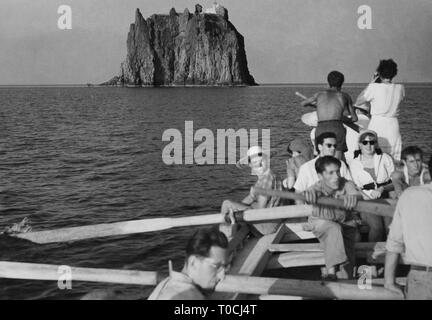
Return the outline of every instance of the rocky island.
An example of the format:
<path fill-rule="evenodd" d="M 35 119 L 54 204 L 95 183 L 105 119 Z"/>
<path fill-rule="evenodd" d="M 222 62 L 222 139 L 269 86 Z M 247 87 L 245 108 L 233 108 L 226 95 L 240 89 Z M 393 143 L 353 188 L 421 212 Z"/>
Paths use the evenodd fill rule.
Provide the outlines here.
<path fill-rule="evenodd" d="M 174 86 L 203 85 L 207 86 L 220 85 L 256 85 L 255 81 L 248 69 L 243 37 L 229 20 L 227 9 L 216 4 L 211 8 L 203 10 L 202 6 L 197 4 L 192 15 L 187 8 L 179 15 L 174 8 L 166 15 L 155 14 L 145 20 L 139 9 L 136 10 L 135 23 L 131 24 L 127 39 L 127 57 L 121 64 L 120 74 L 102 85 L 155 86 Z"/>

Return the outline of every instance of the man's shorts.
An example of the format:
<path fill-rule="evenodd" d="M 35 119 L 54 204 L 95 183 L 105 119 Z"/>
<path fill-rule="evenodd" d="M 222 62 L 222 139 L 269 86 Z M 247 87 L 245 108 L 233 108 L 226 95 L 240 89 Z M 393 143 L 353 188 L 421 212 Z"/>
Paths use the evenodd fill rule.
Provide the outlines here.
<path fill-rule="evenodd" d="M 346 130 L 341 120 L 329 120 L 325 121 L 322 121 L 318 122 L 318 125 L 315 132 L 315 139 L 320 135 L 326 132 L 331 132 L 335 134 L 336 136 L 336 141 L 337 145 L 336 150 L 344 152 L 348 151 L 348 149 L 346 143 Z"/>

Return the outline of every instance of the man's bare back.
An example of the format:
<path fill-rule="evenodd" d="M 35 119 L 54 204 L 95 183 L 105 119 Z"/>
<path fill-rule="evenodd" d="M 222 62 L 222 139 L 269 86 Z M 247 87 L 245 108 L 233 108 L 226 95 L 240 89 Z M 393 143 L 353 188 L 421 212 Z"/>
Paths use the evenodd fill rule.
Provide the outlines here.
<path fill-rule="evenodd" d="M 340 91 L 330 89 L 325 91 L 317 93 L 316 96 L 316 103 L 317 109 L 318 121 L 342 120 L 344 116 L 350 115 L 349 109 L 352 105 L 352 101 L 349 95 Z"/>
<path fill-rule="evenodd" d="M 352 99 L 347 93 L 340 91 L 332 89 L 327 89 L 329 90 L 318 92 L 312 97 L 305 100 L 302 104 L 304 106 L 315 106 L 317 109 L 318 122 L 325 121 L 338 120 L 342 121 L 347 116 L 351 116 L 353 122 L 357 120 L 355 112 L 352 106 Z"/>

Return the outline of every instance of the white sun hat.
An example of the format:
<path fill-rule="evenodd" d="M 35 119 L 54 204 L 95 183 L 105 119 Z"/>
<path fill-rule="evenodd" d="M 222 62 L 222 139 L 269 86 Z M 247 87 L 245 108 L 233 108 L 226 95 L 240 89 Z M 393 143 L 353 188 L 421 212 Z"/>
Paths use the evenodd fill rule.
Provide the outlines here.
<path fill-rule="evenodd" d="M 236 166 L 240 168 L 243 165 L 245 165 L 249 163 L 249 160 L 250 158 L 258 156 L 258 157 L 262 157 L 263 153 L 263 151 L 261 147 L 259 146 L 253 146 L 251 147 L 250 147 L 246 154 L 246 156 L 242 157 L 238 162 L 237 160 Z"/>

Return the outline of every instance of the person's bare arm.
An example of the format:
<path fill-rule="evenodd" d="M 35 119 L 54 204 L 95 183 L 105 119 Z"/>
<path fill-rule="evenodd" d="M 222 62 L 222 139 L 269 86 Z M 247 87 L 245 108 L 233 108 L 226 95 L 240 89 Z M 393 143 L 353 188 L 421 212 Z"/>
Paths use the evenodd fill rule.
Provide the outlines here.
<path fill-rule="evenodd" d="M 259 195 L 257 201 L 251 204 L 251 207 L 254 209 L 260 209 L 265 208 L 268 202 L 268 198 L 270 197 Z"/>
<path fill-rule="evenodd" d="M 386 247 L 385 276 L 384 274 L 385 288 L 392 291 L 403 295 L 401 288 L 396 284 L 395 279 L 395 275 L 398 262 L 399 258 L 399 255 L 405 251 L 405 247 L 402 223 L 402 215 L 401 206 L 407 205 L 403 201 L 405 199 L 400 199 L 397 205 L 394 213 L 392 222 L 390 226 L 390 230 L 387 238 Z"/>
<path fill-rule="evenodd" d="M 347 103 L 346 107 L 348 111 L 348 112 L 351 116 L 351 120 L 352 122 L 356 122 L 358 121 L 358 117 L 357 114 L 354 109 L 351 97 L 348 94 L 347 97 Z"/>
<path fill-rule="evenodd" d="M 245 197 L 242 201 L 243 204 L 250 206 L 255 200 L 249 193 L 248 196 Z"/>
<path fill-rule="evenodd" d="M 394 252 L 390 252 L 388 250 L 386 254 L 385 265 L 385 272 L 384 276 L 385 278 L 385 282 L 384 287 L 389 290 L 397 293 L 403 295 L 403 292 L 401 288 L 396 284 L 395 277 L 396 270 L 398 263 L 399 258 L 399 254 Z"/>
<path fill-rule="evenodd" d="M 355 104 L 353 105 L 360 106 L 368 102 L 366 98 L 365 97 L 365 93 L 367 89 L 366 87 L 359 95 L 356 100 Z"/>
<path fill-rule="evenodd" d="M 403 181 L 402 182 L 403 176 L 403 174 L 399 171 L 394 171 L 391 175 L 391 177 L 392 183 L 394 187 L 394 190 L 398 198 L 400 197 L 404 190 Z"/>
<path fill-rule="evenodd" d="M 301 102 L 301 106 L 305 107 L 308 106 L 316 107 L 317 105 L 317 101 L 318 93 L 313 96 Z"/>

